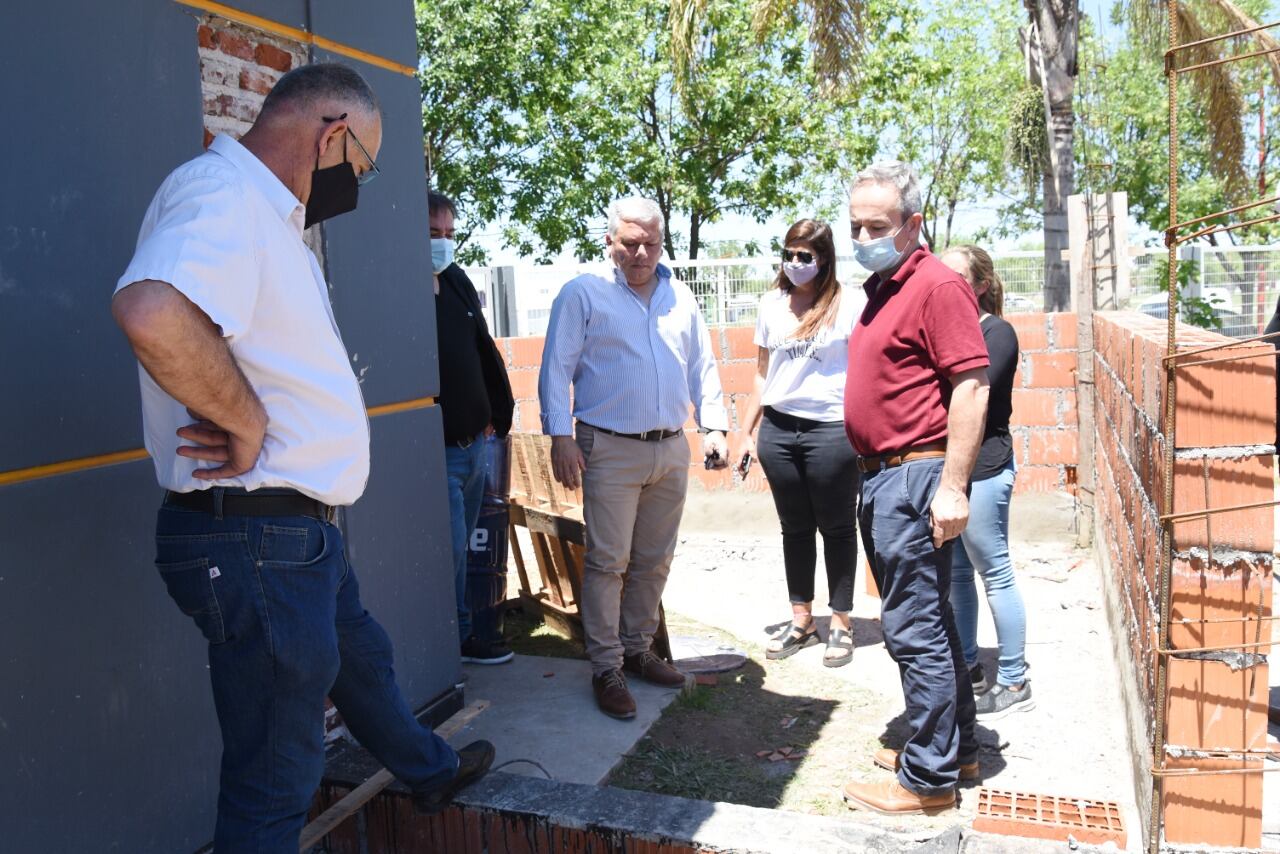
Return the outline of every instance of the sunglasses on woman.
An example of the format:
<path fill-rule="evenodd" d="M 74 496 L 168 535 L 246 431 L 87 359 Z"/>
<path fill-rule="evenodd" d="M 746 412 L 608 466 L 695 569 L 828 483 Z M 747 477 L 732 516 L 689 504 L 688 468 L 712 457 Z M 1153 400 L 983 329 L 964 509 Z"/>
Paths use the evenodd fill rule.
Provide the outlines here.
<path fill-rule="evenodd" d="M 789 262 L 795 260 L 808 265 L 814 261 L 814 257 L 813 253 L 806 251 L 798 251 L 784 250 L 782 254 L 784 262 Z"/>

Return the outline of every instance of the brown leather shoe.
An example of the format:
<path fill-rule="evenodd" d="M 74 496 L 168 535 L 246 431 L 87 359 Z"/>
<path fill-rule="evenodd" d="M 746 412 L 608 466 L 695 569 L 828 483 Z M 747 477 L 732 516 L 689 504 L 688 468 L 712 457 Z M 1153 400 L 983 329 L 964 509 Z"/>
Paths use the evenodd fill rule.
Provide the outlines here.
<path fill-rule="evenodd" d="M 873 763 L 878 767 L 895 772 L 899 769 L 900 751 L 889 748 L 883 748 L 873 753 Z M 964 781 L 971 781 L 979 779 L 980 775 L 979 762 L 969 763 L 959 765 L 959 780 Z"/>
<path fill-rule="evenodd" d="M 638 676 L 646 681 L 665 687 L 684 687 L 688 675 L 668 664 L 650 650 L 632 655 L 624 655 L 623 670 L 627 672 Z"/>
<path fill-rule="evenodd" d="M 630 719 L 636 716 L 636 703 L 627 686 L 626 681 L 620 670 L 614 669 L 592 677 L 592 686 L 598 706 L 605 714 L 618 719 Z"/>
<path fill-rule="evenodd" d="M 934 814 L 955 808 L 956 796 L 954 790 L 941 795 L 927 796 L 919 795 L 900 785 L 896 779 L 870 783 L 847 783 L 843 790 L 844 799 L 850 808 L 865 809 L 887 815 Z"/>

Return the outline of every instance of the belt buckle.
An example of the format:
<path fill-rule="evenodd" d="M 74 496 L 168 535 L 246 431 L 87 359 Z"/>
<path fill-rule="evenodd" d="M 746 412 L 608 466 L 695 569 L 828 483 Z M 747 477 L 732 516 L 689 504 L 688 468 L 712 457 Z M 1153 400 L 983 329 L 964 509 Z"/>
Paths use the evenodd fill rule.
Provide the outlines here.
<path fill-rule="evenodd" d="M 649 431 L 645 431 L 640 434 L 641 440 L 646 442 L 655 440 L 650 438 L 659 432 L 656 430 L 651 430 Z"/>

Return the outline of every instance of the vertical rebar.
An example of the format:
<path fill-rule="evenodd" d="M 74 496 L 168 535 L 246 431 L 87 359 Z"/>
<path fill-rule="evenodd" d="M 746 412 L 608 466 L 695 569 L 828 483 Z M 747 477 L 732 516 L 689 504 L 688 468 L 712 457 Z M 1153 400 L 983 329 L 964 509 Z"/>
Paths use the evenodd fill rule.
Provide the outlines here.
<path fill-rule="evenodd" d="M 1179 0 L 1167 0 L 1169 52 L 1166 64 L 1169 128 L 1169 231 L 1165 234 L 1168 250 L 1167 355 L 1171 357 L 1176 353 L 1176 333 L 1178 282 L 1178 247 L 1173 227 L 1178 221 L 1178 125 L 1177 118 L 1178 76 L 1175 70 L 1175 50 L 1178 44 L 1178 24 Z M 1167 703 L 1168 657 L 1158 651 L 1168 648 L 1170 583 L 1172 567 L 1174 522 L 1167 520 L 1163 524 L 1163 540 L 1158 562 L 1159 614 L 1157 626 L 1156 661 L 1155 719 L 1152 740 L 1152 771 L 1163 768 L 1167 733 Z M 1174 470 L 1176 417 L 1176 366 L 1173 357 L 1165 360 L 1165 390 L 1163 475 L 1163 515 L 1168 516 L 1174 512 Z M 1163 811 L 1164 777 L 1154 774 L 1152 781 L 1149 850 L 1153 854 L 1160 850 Z"/>

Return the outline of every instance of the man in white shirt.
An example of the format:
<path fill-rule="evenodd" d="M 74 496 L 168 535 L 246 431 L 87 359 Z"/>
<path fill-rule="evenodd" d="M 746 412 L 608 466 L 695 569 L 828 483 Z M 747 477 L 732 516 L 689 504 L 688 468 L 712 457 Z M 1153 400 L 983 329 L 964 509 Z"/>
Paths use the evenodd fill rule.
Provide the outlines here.
<path fill-rule="evenodd" d="M 659 605 L 672 560 L 688 484 L 689 448 L 682 429 L 692 404 L 698 424 L 706 433 L 702 451 L 714 467 L 727 466 L 727 415 L 708 331 L 693 293 L 659 263 L 663 232 L 662 212 L 652 200 L 633 198 L 615 202 L 610 211 L 606 243 L 613 267 L 608 276 L 582 275 L 565 284 L 553 303 L 539 380 L 542 427 L 552 438 L 552 462 L 555 478 L 570 489 L 582 485 L 587 544 L 580 608 L 598 708 L 619 719 L 633 718 L 637 709 L 622 671 L 663 686 L 682 687 L 686 676 L 650 651 L 659 620 Z"/>
<path fill-rule="evenodd" d="M 294 852 L 323 768 L 323 702 L 329 695 L 361 743 L 412 789 L 422 810 L 440 810 L 458 788 L 481 777 L 493 759 L 493 746 L 480 741 L 457 753 L 415 719 L 393 678 L 391 642 L 364 608 L 334 517 L 335 506 L 352 504 L 363 493 L 369 470 L 369 431 L 362 396 L 337 330 L 321 270 L 302 239 L 303 227 L 356 208 L 358 186 L 375 177 L 383 123 L 376 97 L 360 75 L 341 64 L 315 64 L 285 74 L 267 97 L 258 120 L 240 142 L 220 135 L 203 155 L 179 167 L 163 182 L 145 216 L 134 257 L 118 284 L 111 308 L 140 361 L 145 441 L 166 495 L 157 520 L 157 565 L 170 595 L 207 638 L 210 677 L 224 745 L 214 852 Z"/>

